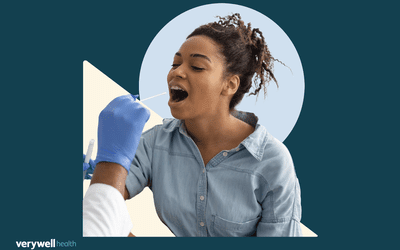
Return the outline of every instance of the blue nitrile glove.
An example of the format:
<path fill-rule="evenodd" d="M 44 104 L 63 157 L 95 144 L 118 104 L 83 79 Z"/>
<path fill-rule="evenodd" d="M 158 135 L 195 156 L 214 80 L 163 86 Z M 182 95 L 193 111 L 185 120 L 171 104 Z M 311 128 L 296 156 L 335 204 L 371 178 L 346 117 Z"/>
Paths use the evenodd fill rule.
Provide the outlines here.
<path fill-rule="evenodd" d="M 131 162 L 134 159 L 135 153 L 139 143 L 143 128 L 150 116 L 150 112 L 139 103 L 135 101 L 138 96 L 129 95 L 125 95 L 116 98 L 108 104 L 106 108 L 99 114 L 98 137 L 98 149 L 95 164 L 102 162 L 110 162 L 117 163 L 124 167 L 129 172 Z"/>
<path fill-rule="evenodd" d="M 95 168 L 95 164 L 93 160 L 91 158 L 89 162 L 90 163 L 86 163 L 84 162 L 85 160 L 86 155 L 84 153 L 83 156 L 83 171 L 87 170 L 85 175 L 85 179 L 89 179 L 93 178 L 88 174 L 93 174 L 94 168 Z"/>

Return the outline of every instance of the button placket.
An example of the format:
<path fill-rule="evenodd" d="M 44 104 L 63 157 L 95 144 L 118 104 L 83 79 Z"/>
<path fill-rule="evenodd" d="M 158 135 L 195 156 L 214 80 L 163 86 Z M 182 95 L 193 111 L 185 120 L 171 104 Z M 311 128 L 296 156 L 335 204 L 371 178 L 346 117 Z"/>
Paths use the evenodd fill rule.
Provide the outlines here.
<path fill-rule="evenodd" d="M 205 199 L 207 192 L 207 178 L 205 169 L 204 167 L 202 172 L 203 172 L 199 177 L 199 181 L 197 191 L 197 195 L 198 199 L 196 212 L 197 216 L 198 230 L 198 236 L 202 236 L 203 237 L 207 236 L 206 217 L 206 203 Z"/>
<path fill-rule="evenodd" d="M 184 134 L 192 144 L 194 154 L 200 165 L 204 166 L 203 170 L 203 174 L 200 174 L 200 175 L 197 188 L 197 194 L 204 197 L 206 195 L 207 191 L 207 178 L 205 173 L 206 171 L 206 167 L 203 160 L 200 152 L 198 148 L 192 139 L 185 132 Z M 201 237 L 206 237 L 207 235 L 207 228 L 205 223 L 206 219 L 206 202 L 204 201 L 200 201 L 202 202 L 197 202 L 196 209 L 196 214 L 198 226 L 197 227 L 197 235 Z"/>

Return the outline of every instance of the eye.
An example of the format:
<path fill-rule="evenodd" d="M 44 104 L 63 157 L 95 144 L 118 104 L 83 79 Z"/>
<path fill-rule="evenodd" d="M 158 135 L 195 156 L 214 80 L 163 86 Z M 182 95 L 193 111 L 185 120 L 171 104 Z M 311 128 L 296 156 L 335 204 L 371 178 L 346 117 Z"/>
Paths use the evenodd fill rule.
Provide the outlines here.
<path fill-rule="evenodd" d="M 193 69 L 196 71 L 200 71 L 204 70 L 204 68 L 200 68 L 195 66 L 192 66 L 192 70 Z"/>
<path fill-rule="evenodd" d="M 180 64 L 172 64 L 172 68 L 176 68 L 180 66 Z"/>

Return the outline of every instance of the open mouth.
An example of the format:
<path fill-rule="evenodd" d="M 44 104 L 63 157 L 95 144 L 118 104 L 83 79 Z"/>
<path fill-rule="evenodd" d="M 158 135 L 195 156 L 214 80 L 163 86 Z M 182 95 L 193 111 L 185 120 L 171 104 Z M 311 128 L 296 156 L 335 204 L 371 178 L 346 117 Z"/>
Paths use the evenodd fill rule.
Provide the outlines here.
<path fill-rule="evenodd" d="M 188 93 L 184 90 L 176 86 L 174 86 L 170 88 L 171 93 L 171 97 L 174 102 L 178 102 L 182 101 L 188 97 Z"/>

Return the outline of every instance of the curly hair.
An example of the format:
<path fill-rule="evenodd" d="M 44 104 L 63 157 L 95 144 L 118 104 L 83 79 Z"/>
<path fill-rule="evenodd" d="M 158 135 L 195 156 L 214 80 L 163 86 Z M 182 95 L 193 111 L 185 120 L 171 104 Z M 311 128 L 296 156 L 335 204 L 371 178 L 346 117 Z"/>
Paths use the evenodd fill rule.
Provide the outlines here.
<path fill-rule="evenodd" d="M 230 101 L 229 108 L 231 110 L 243 99 L 244 95 L 250 91 L 254 76 L 254 91 L 248 95 L 258 95 L 261 89 L 264 88 L 264 96 L 266 93 L 266 84 L 273 80 L 279 88 L 278 83 L 273 73 L 273 61 L 279 61 L 272 57 L 266 44 L 262 32 L 257 28 L 252 29 L 251 23 L 244 24 L 239 13 L 234 14 L 224 17 L 217 16 L 219 21 L 203 25 L 195 29 L 187 38 L 199 35 L 203 35 L 212 39 L 222 47 L 221 52 L 225 58 L 225 70 L 224 75 L 227 76 L 233 74 L 237 74 L 240 78 L 240 86 Z"/>

